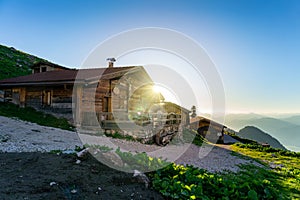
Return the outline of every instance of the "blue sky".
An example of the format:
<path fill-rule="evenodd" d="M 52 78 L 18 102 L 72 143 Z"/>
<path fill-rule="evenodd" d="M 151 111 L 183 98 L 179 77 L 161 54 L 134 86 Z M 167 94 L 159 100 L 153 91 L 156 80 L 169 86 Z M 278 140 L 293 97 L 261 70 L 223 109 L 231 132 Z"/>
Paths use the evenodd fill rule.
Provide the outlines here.
<path fill-rule="evenodd" d="M 296 0 L 218 0 L 161 1 L 153 0 L 149 1 L 135 0 L 99 1 L 73 0 L 0 0 L 0 44 L 11 46 L 62 65 L 72 67 L 79 67 L 91 50 L 110 36 L 129 29 L 147 27 L 159 27 L 173 29 L 189 36 L 202 45 L 216 65 L 223 80 L 226 97 L 227 112 L 285 113 L 291 112 L 300 113 L 300 16 L 300 2 Z"/>

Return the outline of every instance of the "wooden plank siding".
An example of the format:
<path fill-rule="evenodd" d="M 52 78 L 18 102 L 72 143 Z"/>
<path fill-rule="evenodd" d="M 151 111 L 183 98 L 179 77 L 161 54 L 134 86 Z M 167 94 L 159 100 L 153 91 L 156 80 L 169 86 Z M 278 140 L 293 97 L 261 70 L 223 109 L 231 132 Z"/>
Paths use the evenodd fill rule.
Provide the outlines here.
<path fill-rule="evenodd" d="M 137 108 L 139 108 L 141 103 L 140 99 L 137 99 L 136 98 L 136 91 L 141 87 L 152 82 L 147 73 L 141 68 L 140 70 L 135 70 L 134 73 L 129 73 L 124 75 L 120 77 L 108 77 L 112 79 L 101 80 L 97 83 L 97 86 L 93 85 L 87 86 L 83 88 L 82 107 L 82 126 L 95 126 L 106 123 L 105 127 L 112 127 L 116 128 L 112 121 L 116 121 L 124 123 L 129 120 L 128 113 L 133 112 L 137 112 Z M 131 101 L 129 104 L 129 99 L 136 99 L 135 101 Z"/>
<path fill-rule="evenodd" d="M 24 101 L 26 106 L 35 107 L 33 108 L 40 109 L 45 109 L 60 112 L 72 112 L 72 94 L 73 90 L 71 85 L 67 87 L 63 85 L 63 86 L 41 87 L 26 87 L 25 97 Z M 21 98 L 20 96 L 20 100 L 21 102 Z"/>

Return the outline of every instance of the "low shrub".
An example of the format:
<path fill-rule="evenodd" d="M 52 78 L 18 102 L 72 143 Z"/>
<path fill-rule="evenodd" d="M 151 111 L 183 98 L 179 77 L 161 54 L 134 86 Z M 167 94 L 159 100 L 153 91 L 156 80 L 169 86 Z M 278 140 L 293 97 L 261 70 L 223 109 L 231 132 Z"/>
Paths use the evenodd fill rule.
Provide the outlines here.
<path fill-rule="evenodd" d="M 145 153 L 136 153 L 134 154 L 130 152 L 122 152 L 119 147 L 116 151 L 116 152 L 125 163 L 127 163 L 127 166 L 131 169 L 135 169 L 143 172 L 147 172 L 156 170 L 164 167 L 168 165 L 169 163 L 166 161 L 160 158 L 154 158 L 150 157 Z"/>
<path fill-rule="evenodd" d="M 251 166 L 237 174 L 230 173 L 224 174 L 214 174 L 202 169 L 199 169 L 192 166 L 186 166 L 171 164 L 166 167 L 157 171 L 151 175 L 153 188 L 158 191 L 167 198 L 174 199 L 284 199 L 288 198 L 278 183 L 274 180 L 275 175 L 266 170 Z M 257 173 L 259 173 L 254 179 L 253 176 Z"/>

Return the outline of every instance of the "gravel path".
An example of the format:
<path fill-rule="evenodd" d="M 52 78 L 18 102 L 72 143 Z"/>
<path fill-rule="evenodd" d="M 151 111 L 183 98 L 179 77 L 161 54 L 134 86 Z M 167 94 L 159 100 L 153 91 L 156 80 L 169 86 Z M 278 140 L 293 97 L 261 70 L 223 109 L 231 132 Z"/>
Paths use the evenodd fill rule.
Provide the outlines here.
<path fill-rule="evenodd" d="M 47 152 L 51 150 L 62 149 L 60 150 L 69 149 L 74 149 L 75 145 L 82 146 L 82 144 L 77 134 L 74 132 L 64 130 L 50 127 L 41 126 L 34 123 L 26 122 L 21 120 L 8 118 L 6 117 L 0 116 L 0 151 L 5 152 L 33 152 L 38 151 L 43 152 Z"/>
<path fill-rule="evenodd" d="M 79 135 L 84 144 L 95 144 L 103 146 L 104 145 L 114 149 L 120 147 L 121 151 L 140 152 L 146 152 L 149 156 L 166 159 L 169 161 L 179 164 L 196 166 L 200 168 L 203 168 L 211 172 L 215 172 L 228 171 L 237 172 L 241 169 L 237 165 L 246 164 L 253 164 L 257 166 L 263 167 L 262 165 L 249 158 L 250 159 L 245 159 L 239 156 L 232 155 L 232 152 L 229 145 L 215 145 L 205 144 L 200 147 L 193 144 L 170 144 L 164 147 L 153 145 L 147 145 L 135 142 L 109 138 L 105 137 L 100 137 L 82 134 Z"/>
<path fill-rule="evenodd" d="M 165 147 L 161 147 L 154 145 L 146 145 L 135 142 L 109 138 L 101 136 L 95 136 L 84 134 L 77 134 L 74 132 L 63 130 L 55 128 L 42 126 L 32 123 L 0 116 L 0 151 L 5 152 L 33 152 L 37 151 L 46 152 L 59 149 L 63 150 L 68 149 L 74 149 L 75 146 L 82 146 L 82 144 L 90 144 L 105 145 L 115 149 L 120 147 L 121 151 L 144 152 L 153 157 L 160 157 L 179 164 L 187 164 L 206 169 L 211 172 L 226 171 L 230 171 L 237 172 L 239 169 L 238 164 L 254 164 L 258 166 L 262 166 L 250 159 L 245 159 L 232 155 L 230 147 L 226 145 L 208 145 L 206 144 L 201 147 L 191 144 L 172 144 Z"/>

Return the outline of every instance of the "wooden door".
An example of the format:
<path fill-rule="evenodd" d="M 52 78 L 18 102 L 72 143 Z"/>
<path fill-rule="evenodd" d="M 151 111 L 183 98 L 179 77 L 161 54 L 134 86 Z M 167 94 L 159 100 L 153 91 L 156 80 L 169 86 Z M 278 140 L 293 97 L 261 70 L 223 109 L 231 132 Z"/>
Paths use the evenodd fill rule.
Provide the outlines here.
<path fill-rule="evenodd" d="M 107 114 L 107 118 L 108 120 L 112 120 L 112 116 L 111 114 L 112 110 L 111 105 L 111 97 L 105 97 L 104 96 L 103 101 L 102 111 L 106 113 Z"/>
<path fill-rule="evenodd" d="M 50 106 L 51 104 L 51 100 L 52 100 L 51 96 L 52 98 L 51 93 L 51 91 L 43 91 L 43 95 L 42 99 L 43 101 L 42 102 L 43 106 Z"/>

